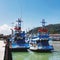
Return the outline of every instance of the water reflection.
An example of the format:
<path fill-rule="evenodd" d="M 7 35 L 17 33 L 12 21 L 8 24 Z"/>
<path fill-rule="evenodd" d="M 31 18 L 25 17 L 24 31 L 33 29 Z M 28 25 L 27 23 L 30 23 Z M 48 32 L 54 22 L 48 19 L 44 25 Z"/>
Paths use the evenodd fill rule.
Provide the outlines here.
<path fill-rule="evenodd" d="M 60 52 L 47 53 L 38 53 L 30 51 L 28 52 L 12 52 L 13 58 L 13 60 L 60 60 Z"/>
<path fill-rule="evenodd" d="M 50 60 L 60 60 L 60 51 L 56 51 L 54 53 L 53 51 L 53 55 L 52 53 L 49 59 Z"/>

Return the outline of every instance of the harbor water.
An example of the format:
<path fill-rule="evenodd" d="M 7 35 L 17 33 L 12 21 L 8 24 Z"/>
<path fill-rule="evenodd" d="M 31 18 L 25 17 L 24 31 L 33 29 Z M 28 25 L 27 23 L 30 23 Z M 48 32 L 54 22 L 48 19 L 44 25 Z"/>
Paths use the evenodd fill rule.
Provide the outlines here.
<path fill-rule="evenodd" d="M 53 41 L 54 51 L 52 52 L 41 52 L 43 53 L 39 52 L 33 52 L 29 50 L 27 51 L 29 52 L 12 52 L 12 60 L 60 60 L 60 41 Z"/>

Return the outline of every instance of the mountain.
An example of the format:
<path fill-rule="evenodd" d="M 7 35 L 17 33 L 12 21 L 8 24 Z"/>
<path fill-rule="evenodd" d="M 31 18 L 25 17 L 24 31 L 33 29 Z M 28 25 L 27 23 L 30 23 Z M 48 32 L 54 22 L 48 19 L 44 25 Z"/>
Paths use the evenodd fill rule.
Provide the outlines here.
<path fill-rule="evenodd" d="M 60 24 L 50 24 L 45 26 L 48 30 L 50 34 L 60 34 Z M 29 30 L 30 31 L 26 33 L 32 34 L 30 33 L 35 34 L 39 31 L 37 30 L 41 27 L 36 27 L 36 28 Z"/>

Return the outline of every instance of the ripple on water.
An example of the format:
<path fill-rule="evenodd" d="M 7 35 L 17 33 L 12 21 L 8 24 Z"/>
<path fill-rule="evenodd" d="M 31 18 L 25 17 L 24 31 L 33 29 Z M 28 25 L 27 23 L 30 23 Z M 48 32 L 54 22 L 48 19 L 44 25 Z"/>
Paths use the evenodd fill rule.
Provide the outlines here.
<path fill-rule="evenodd" d="M 60 51 L 55 51 L 51 53 L 42 53 L 38 52 L 37 54 L 37 52 L 33 52 L 29 50 L 28 52 L 12 52 L 13 57 L 12 55 L 13 59 L 14 60 L 60 60 Z"/>

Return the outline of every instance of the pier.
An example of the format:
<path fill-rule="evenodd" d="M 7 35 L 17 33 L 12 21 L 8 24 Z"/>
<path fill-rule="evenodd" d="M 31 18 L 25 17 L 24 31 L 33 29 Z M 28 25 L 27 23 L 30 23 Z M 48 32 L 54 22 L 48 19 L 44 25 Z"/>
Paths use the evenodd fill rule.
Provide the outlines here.
<path fill-rule="evenodd" d="M 9 45 L 9 40 L 7 38 L 5 48 L 4 59 L 5 60 L 12 60 L 11 48 L 10 50 Z"/>
<path fill-rule="evenodd" d="M 4 56 L 5 50 L 5 45 L 3 40 L 0 40 L 0 60 L 4 60 Z"/>
<path fill-rule="evenodd" d="M 9 48 L 9 41 L 8 40 L 4 43 L 5 40 L 3 39 L 1 40 L 0 41 L 0 60 L 12 60 L 11 50 Z"/>

